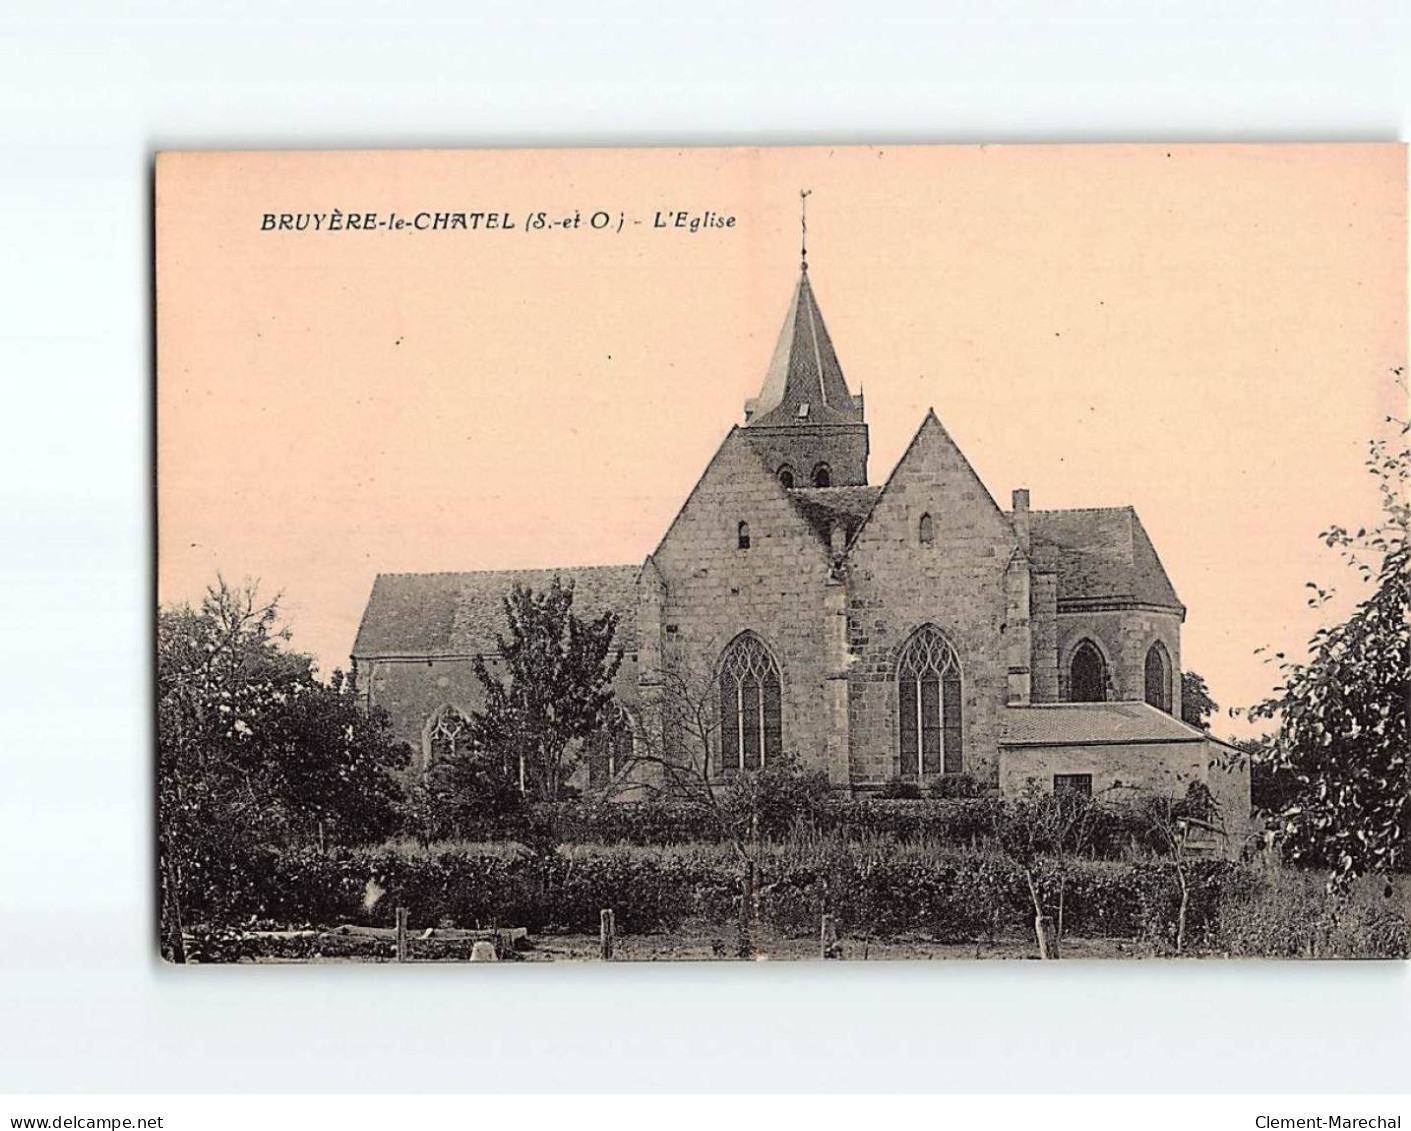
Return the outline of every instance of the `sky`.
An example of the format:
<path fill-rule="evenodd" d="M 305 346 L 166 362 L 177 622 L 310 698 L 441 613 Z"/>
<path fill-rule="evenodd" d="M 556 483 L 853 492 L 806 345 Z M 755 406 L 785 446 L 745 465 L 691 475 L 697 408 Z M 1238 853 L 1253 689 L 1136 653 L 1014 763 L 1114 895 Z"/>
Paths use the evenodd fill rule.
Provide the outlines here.
<path fill-rule="evenodd" d="M 1203 674 L 1221 708 L 1254 704 L 1274 683 L 1259 646 L 1299 653 L 1316 626 L 1345 613 L 1362 592 L 1317 534 L 1329 525 L 1375 522 L 1378 496 L 1362 458 L 1388 412 L 1405 416 L 1406 391 L 1390 373 L 1406 363 L 1406 148 L 1394 144 L 1236 146 L 1010 146 L 162 154 L 157 175 L 158 600 L 195 602 L 218 572 L 280 594 L 293 646 L 316 655 L 324 672 L 345 664 L 376 573 L 638 563 L 653 549 L 719 443 L 761 384 L 799 269 L 800 189 L 807 187 L 810 278 L 851 389 L 866 393 L 873 483 L 882 482 L 931 407 L 1004 508 L 1014 487 L 1029 487 L 1034 508 L 1134 505 L 1186 607 L 1182 665 Z M 1317 613 L 1305 605 L 1308 580 L 1337 585 L 1340 597 Z M 348 230 L 346 216 L 370 213 L 387 227 Z M 433 228 L 435 213 L 466 214 L 466 227 Z M 280 214 L 308 216 L 305 230 L 279 230 Z M 1216 730 L 1242 735 L 1248 727 L 1224 718 Z M 730 224 L 689 226 L 708 212 Z"/>

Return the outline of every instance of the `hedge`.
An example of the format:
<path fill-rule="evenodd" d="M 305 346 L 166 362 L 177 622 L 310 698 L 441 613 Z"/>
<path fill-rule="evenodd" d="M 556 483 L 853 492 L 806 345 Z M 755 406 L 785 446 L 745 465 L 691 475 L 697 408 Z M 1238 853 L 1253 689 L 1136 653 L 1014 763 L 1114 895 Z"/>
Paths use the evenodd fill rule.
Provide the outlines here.
<path fill-rule="evenodd" d="M 1005 803 L 997 798 L 902 800 L 874 799 L 827 800 L 795 818 L 796 823 L 814 832 L 859 841 L 880 837 L 902 842 L 925 842 L 954 847 L 976 847 L 989 841 Z M 561 844 L 664 846 L 721 842 L 721 826 L 702 808 L 662 801 L 624 802 L 598 802 L 578 800 L 539 807 L 538 811 L 555 841 Z M 1149 825 L 1138 812 L 1111 807 L 1093 810 L 1087 852 L 1098 858 L 1119 858 L 1136 849 L 1149 853 L 1161 851 Z M 791 830 L 770 830 L 786 834 Z"/>
<path fill-rule="evenodd" d="M 260 851 L 229 867 L 241 877 L 223 888 L 220 920 L 283 928 L 348 923 L 391 926 L 398 906 L 406 906 L 413 928 L 523 926 L 535 933 L 595 933 L 601 909 L 611 907 L 623 933 L 671 932 L 690 919 L 728 926 L 738 914 L 741 865 L 721 848 L 650 849 L 622 847 L 563 851 L 544 857 L 473 848 L 416 855 L 394 850 Z M 1029 933 L 1034 915 L 1023 873 L 1003 856 L 979 852 L 901 851 L 875 854 L 837 846 L 821 853 L 777 851 L 763 858 L 758 877 L 760 912 L 765 925 L 788 934 L 814 934 L 824 909 L 836 915 L 840 931 L 880 936 L 916 931 L 947 940 L 971 940 Z M 1077 861 L 1065 873 L 1063 907 L 1065 933 L 1086 937 L 1146 938 L 1163 947 L 1174 940 L 1179 891 L 1170 862 L 1131 863 Z M 1222 860 L 1189 864 L 1192 893 L 1187 926 L 1187 942 L 1197 946 L 1211 935 L 1225 899 L 1247 893 L 1254 879 L 1248 869 Z M 1047 860 L 1036 877 L 1048 912 L 1057 910 L 1060 875 L 1054 862 Z M 192 903 L 184 909 L 193 924 L 215 908 Z"/>

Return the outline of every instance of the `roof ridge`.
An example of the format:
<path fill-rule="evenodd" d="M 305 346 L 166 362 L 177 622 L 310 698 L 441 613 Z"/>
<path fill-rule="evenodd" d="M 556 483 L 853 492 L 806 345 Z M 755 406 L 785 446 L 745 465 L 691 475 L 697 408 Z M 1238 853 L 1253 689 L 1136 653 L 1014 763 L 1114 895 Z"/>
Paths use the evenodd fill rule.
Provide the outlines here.
<path fill-rule="evenodd" d="M 1122 699 L 1120 700 L 1073 701 L 1006 704 L 1006 708 L 1085 708 L 1138 705 L 1145 706 L 1153 706 L 1142 699 Z"/>
<path fill-rule="evenodd" d="M 848 484 L 846 485 L 834 485 L 826 487 L 818 487 L 807 485 L 802 485 L 786 488 L 789 492 L 814 493 L 882 490 L 881 485 L 865 484 Z"/>
<path fill-rule="evenodd" d="M 1029 514 L 1053 514 L 1109 512 L 1116 511 L 1130 511 L 1135 513 L 1135 506 L 1131 504 L 1113 506 L 1044 508 L 1032 508 Z"/>
<path fill-rule="evenodd" d="M 823 405 L 828 406 L 828 401 L 824 370 L 824 363 L 819 343 L 818 330 L 814 315 L 818 312 L 820 322 L 822 313 L 818 311 L 811 287 L 808 283 L 805 264 L 801 287 L 807 289 L 808 299 L 805 309 L 808 321 L 809 337 L 815 362 L 820 400 Z"/>
<path fill-rule="evenodd" d="M 601 570 L 640 570 L 642 563 L 617 563 L 619 564 L 533 566 L 507 567 L 486 569 L 412 571 L 386 571 L 375 574 L 373 578 L 419 577 L 423 578 L 432 577 L 471 576 L 502 573 L 551 572 L 583 572 Z"/>
<path fill-rule="evenodd" d="M 1001 509 L 986 484 L 962 449 L 944 426 L 935 412 L 934 406 L 930 406 L 906 447 L 881 486 L 881 490 L 871 509 L 848 541 L 847 552 L 851 553 L 853 546 L 857 544 L 877 508 L 888 495 L 894 481 L 919 444 L 928 427 L 933 426 L 956 453 L 962 467 L 979 488 L 983 498 L 988 501 L 1002 521 L 1008 522 L 1010 513 Z"/>

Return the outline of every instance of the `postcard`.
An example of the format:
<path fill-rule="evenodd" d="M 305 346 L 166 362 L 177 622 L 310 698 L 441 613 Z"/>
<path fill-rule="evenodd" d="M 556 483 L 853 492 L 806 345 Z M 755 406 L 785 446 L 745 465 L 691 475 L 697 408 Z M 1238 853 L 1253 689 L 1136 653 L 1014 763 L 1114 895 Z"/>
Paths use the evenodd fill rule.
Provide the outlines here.
<path fill-rule="evenodd" d="M 1030 959 L 1213 957 L 1406 958 L 1408 947 L 1407 576 L 1406 147 L 1394 143 L 166 153 L 156 159 L 157 780 L 159 949 L 172 962 Z"/>

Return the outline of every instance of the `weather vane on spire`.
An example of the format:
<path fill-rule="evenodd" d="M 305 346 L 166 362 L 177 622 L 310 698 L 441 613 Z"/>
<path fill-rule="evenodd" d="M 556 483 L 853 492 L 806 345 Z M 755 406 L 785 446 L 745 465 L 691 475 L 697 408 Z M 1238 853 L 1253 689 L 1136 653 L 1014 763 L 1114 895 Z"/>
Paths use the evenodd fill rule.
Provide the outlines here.
<path fill-rule="evenodd" d="M 807 260 L 807 235 L 806 212 L 806 199 L 811 194 L 811 190 L 800 189 L 801 209 L 801 269 L 806 272 L 808 267 Z"/>

